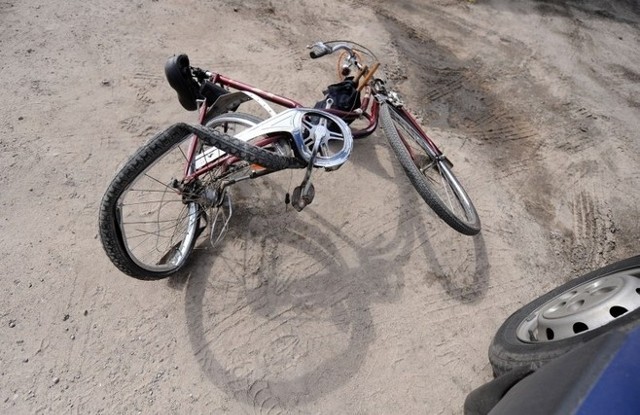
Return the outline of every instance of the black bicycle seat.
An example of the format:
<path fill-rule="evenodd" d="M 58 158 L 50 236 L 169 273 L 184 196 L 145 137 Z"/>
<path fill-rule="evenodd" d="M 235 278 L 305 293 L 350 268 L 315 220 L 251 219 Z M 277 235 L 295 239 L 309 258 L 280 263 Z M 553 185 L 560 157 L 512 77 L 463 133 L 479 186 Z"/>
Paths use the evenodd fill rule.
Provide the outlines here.
<path fill-rule="evenodd" d="M 194 79 L 190 68 L 189 59 L 186 54 L 181 54 L 170 57 L 165 64 L 165 75 L 170 85 L 177 93 L 180 104 L 188 111 L 193 111 L 197 109 L 197 99 L 201 98 L 199 92 L 199 85 Z"/>

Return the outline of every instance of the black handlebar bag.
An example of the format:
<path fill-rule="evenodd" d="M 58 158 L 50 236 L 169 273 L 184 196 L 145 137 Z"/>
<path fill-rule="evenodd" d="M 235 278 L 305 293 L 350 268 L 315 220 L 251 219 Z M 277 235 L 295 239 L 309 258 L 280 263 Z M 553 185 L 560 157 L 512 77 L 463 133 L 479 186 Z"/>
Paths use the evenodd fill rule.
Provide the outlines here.
<path fill-rule="evenodd" d="M 315 104 L 314 108 L 321 109 L 325 109 L 327 106 L 327 102 L 330 98 L 332 102 L 331 108 L 346 112 L 350 112 L 360 108 L 361 104 L 360 93 L 357 89 L 357 83 L 351 78 L 347 78 L 346 80 L 338 83 L 327 86 L 327 90 L 323 91 L 325 98 Z M 351 122 L 356 118 L 350 119 L 347 117 L 344 121 Z"/>

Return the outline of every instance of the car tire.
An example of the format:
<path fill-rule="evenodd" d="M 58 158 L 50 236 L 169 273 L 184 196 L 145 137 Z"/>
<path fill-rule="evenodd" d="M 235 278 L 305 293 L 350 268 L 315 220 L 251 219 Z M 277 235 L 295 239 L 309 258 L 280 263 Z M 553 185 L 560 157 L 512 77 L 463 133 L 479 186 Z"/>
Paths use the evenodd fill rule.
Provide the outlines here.
<path fill-rule="evenodd" d="M 608 265 L 576 278 L 552 290 L 519 309 L 506 319 L 495 335 L 489 349 L 489 359 L 496 377 L 516 368 L 525 367 L 537 367 L 614 328 L 629 330 L 640 322 L 640 255 Z"/>

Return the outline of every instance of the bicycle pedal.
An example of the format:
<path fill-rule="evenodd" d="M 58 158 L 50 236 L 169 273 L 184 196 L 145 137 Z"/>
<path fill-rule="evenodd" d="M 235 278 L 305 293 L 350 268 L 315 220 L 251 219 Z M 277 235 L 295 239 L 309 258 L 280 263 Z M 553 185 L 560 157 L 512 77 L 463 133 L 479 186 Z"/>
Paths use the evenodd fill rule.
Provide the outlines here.
<path fill-rule="evenodd" d="M 303 186 L 298 186 L 295 188 L 291 197 L 291 203 L 294 208 L 299 212 L 303 210 L 307 205 L 311 204 L 315 196 L 315 190 L 313 184 L 309 183 L 306 192 Z"/>

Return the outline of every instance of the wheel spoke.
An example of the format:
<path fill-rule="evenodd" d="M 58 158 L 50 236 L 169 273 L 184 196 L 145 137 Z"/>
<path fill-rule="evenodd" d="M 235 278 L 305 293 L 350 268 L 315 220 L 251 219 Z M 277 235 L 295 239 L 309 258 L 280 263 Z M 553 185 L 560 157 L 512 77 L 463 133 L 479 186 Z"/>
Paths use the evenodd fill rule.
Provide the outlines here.
<path fill-rule="evenodd" d="M 111 184 L 101 206 L 100 231 L 105 250 L 115 265 L 127 274 L 139 279 L 155 279 L 167 276 L 183 266 L 200 233 L 201 200 L 206 201 L 202 194 L 205 188 L 215 192 L 218 181 L 239 171 L 233 167 L 219 166 L 204 173 L 192 183 L 184 185 L 185 171 L 192 172 L 185 164 L 190 153 L 202 155 L 212 148 L 201 141 L 194 150 L 194 134 L 185 134 L 176 129 L 169 129 L 156 136 L 136 153 Z M 239 114 L 224 114 L 227 120 L 207 125 L 233 135 L 234 131 L 248 128 L 258 123 L 253 117 Z M 205 161 L 202 167 L 204 171 L 210 162 Z"/>
<path fill-rule="evenodd" d="M 409 119 L 409 115 L 404 114 L 402 109 L 397 109 L 389 104 L 385 104 L 381 107 L 380 116 L 381 124 L 394 150 L 414 187 L 429 206 L 448 224 L 455 229 L 464 234 L 473 235 L 480 231 L 480 221 L 471 202 L 466 193 L 447 165 L 440 158 L 440 153 L 425 136 Z"/>

